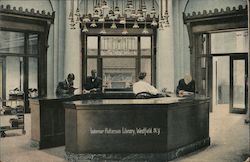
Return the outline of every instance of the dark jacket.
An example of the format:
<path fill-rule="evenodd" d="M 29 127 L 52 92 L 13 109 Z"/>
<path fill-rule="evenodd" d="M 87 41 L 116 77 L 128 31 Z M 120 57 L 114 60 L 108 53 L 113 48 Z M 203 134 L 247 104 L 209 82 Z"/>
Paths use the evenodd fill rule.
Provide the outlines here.
<path fill-rule="evenodd" d="M 74 95 L 74 90 L 75 90 L 73 86 L 73 84 L 69 84 L 66 79 L 65 81 L 64 79 L 64 81 L 58 83 L 56 90 L 56 95 L 59 96 L 66 96 L 64 97 Z"/>
<path fill-rule="evenodd" d="M 193 80 L 188 84 L 185 83 L 184 79 L 181 79 L 178 84 L 176 91 L 176 94 L 179 94 L 179 91 L 182 90 L 195 93 L 195 81 Z"/>
<path fill-rule="evenodd" d="M 102 90 L 102 79 L 99 77 L 93 78 L 92 76 L 88 76 L 86 80 L 86 84 L 85 82 L 84 87 L 86 90 L 90 90 L 95 88 L 96 90 L 97 88 L 97 92 L 101 92 Z"/>

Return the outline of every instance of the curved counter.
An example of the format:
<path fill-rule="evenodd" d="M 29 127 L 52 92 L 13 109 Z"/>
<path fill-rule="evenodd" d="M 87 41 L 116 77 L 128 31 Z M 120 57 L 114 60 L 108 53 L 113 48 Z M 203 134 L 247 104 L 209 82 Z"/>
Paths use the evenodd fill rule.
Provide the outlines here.
<path fill-rule="evenodd" d="M 210 145 L 209 130 L 209 101 L 207 98 L 195 97 L 191 98 L 163 97 L 165 98 L 141 99 L 106 99 L 88 100 L 69 102 L 64 102 L 65 112 L 65 141 L 68 160 L 73 161 L 78 159 L 71 160 L 74 158 L 81 158 L 81 160 L 121 160 L 125 158 L 130 161 L 146 160 L 147 161 L 158 159 L 165 160 L 170 160 L 203 147 Z"/>

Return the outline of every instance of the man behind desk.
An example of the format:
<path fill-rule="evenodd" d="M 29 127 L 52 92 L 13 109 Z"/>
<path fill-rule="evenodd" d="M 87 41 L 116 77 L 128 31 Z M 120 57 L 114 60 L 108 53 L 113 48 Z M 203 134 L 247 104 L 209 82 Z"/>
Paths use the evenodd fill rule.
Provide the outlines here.
<path fill-rule="evenodd" d="M 176 91 L 176 94 L 179 96 L 189 96 L 194 94 L 195 92 L 195 81 L 192 79 L 191 75 L 187 74 L 186 74 L 184 78 L 180 80 L 179 81 Z"/>
<path fill-rule="evenodd" d="M 73 82 L 75 78 L 74 74 L 73 73 L 69 73 L 71 74 L 68 74 L 67 79 L 66 79 L 63 81 L 58 83 L 56 90 L 56 94 L 57 96 L 66 97 L 74 95 L 74 91 L 77 89 L 73 87 L 74 82 L 73 84 Z"/>
<path fill-rule="evenodd" d="M 102 79 L 96 75 L 97 71 L 95 70 L 91 70 L 91 76 L 88 76 L 86 80 L 86 84 L 85 82 L 84 87 L 83 93 L 94 92 L 101 92 L 102 90 Z"/>

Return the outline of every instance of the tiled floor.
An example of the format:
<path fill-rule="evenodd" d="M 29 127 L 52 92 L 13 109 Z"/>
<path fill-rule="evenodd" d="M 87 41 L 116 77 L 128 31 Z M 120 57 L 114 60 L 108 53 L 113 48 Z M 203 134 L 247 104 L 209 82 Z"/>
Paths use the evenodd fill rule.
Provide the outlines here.
<path fill-rule="evenodd" d="M 249 153 L 249 126 L 243 123 L 246 115 L 234 114 L 229 114 L 227 105 L 220 105 L 214 109 L 214 113 L 210 113 L 210 129 L 211 145 L 208 147 L 199 151 L 189 154 L 181 158 L 171 161 L 174 162 L 243 162 L 246 158 L 246 154 Z M 58 147 L 50 149 L 38 150 L 34 148 L 30 147 L 30 116 L 28 113 L 25 117 L 26 135 L 21 135 L 21 130 L 12 131 L 7 133 L 7 137 L 0 139 L 0 158 L 1 162 L 65 162 L 64 157 L 64 151 L 65 147 Z M 5 117 L 1 117 L 1 125 L 8 124 L 8 119 Z"/>

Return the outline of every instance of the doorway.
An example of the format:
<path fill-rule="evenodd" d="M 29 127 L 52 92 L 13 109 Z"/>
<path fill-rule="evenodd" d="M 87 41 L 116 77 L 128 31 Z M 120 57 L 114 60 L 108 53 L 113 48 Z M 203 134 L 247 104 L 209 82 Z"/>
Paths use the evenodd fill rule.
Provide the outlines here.
<path fill-rule="evenodd" d="M 247 54 L 229 54 L 231 55 L 217 56 L 213 56 L 213 96 L 214 98 L 213 103 L 213 107 L 219 107 L 228 108 L 230 113 L 246 113 L 247 107 L 247 85 L 246 87 L 247 79 Z"/>
<path fill-rule="evenodd" d="M 235 31 L 229 31 L 217 33 L 210 33 L 211 43 L 212 67 L 212 76 L 213 80 L 212 85 L 213 93 L 212 91 L 213 103 L 213 107 L 219 107 L 228 108 L 230 113 L 246 113 L 247 109 L 247 67 L 248 35 L 247 30 L 239 30 Z M 223 104 L 225 106 L 219 106 Z"/>
<path fill-rule="evenodd" d="M 248 71 L 247 64 L 248 66 L 247 59 L 247 55 L 234 55 L 230 57 L 230 112 L 235 113 L 246 113 L 247 109 L 247 77 Z"/>
<path fill-rule="evenodd" d="M 213 107 L 215 107 L 224 104 L 223 108 L 224 107 L 229 108 L 230 113 L 247 113 L 247 74 L 248 70 L 247 66 L 248 38 L 247 30 L 238 30 L 234 31 L 228 31 L 217 33 L 210 33 L 211 43 L 212 67 L 212 72 L 213 84 L 212 89 L 213 103 Z"/>

